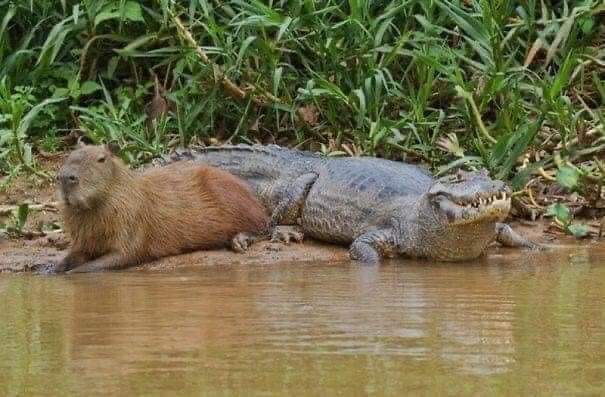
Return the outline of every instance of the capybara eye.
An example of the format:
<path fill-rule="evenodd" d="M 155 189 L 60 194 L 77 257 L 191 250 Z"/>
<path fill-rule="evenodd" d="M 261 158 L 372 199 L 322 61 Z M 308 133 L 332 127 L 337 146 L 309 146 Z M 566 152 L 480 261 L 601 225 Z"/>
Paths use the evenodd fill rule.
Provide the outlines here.
<path fill-rule="evenodd" d="M 99 160 L 96 160 L 100 163 L 101 163 L 105 162 L 106 158 L 107 157 L 103 156 L 97 159 Z"/>

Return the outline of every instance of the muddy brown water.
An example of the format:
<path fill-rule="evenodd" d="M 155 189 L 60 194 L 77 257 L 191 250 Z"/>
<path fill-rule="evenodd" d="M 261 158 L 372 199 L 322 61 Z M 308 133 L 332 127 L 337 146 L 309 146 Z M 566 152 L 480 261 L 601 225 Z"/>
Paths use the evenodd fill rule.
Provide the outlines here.
<path fill-rule="evenodd" d="M 29 274 L 0 274 L 0 395 L 131 395 L 135 394 L 200 395 L 444 395 L 605 395 L 605 245 L 592 244 L 539 253 L 500 249 L 492 251 L 487 258 L 467 263 L 446 264 L 397 260 L 375 267 L 364 267 L 348 261 L 323 263 L 247 264 L 181 267 L 170 272 L 138 271 L 66 276 L 41 276 Z"/>

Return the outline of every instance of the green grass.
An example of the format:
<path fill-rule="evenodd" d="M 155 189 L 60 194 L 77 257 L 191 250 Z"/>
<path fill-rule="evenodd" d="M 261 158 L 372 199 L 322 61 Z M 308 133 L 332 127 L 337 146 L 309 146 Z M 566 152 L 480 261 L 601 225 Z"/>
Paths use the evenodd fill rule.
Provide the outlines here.
<path fill-rule="evenodd" d="M 441 174 L 457 166 L 481 166 L 520 189 L 534 176 L 559 167 L 555 154 L 578 168 L 580 177 L 571 189 L 581 190 L 586 181 L 603 181 L 604 175 L 595 159 L 605 150 L 604 118 L 605 88 L 605 6 L 600 1 L 486 1 L 409 0 L 397 1 L 144 1 L 118 0 L 0 1 L 0 170 L 7 175 L 19 170 L 36 171 L 35 151 L 61 150 L 75 134 L 96 142 L 118 141 L 126 159 L 138 165 L 173 147 L 198 142 L 274 142 L 337 154 L 360 153 L 427 163 Z"/>

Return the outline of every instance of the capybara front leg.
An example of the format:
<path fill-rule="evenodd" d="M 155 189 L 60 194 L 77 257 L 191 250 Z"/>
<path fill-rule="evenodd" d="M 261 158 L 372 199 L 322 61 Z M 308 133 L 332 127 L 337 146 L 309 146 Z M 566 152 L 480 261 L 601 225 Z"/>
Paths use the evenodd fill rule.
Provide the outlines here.
<path fill-rule="evenodd" d="M 136 263 L 130 257 L 121 253 L 109 253 L 91 261 L 85 263 L 68 271 L 68 273 L 97 272 L 121 269 Z"/>

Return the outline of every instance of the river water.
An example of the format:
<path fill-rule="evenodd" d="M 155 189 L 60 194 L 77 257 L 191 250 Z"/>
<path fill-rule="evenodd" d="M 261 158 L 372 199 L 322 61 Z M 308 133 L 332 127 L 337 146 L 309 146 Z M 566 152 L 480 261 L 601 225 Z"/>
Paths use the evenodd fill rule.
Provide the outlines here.
<path fill-rule="evenodd" d="M 264 395 L 446 395 L 605 395 L 605 248 L 592 245 L 543 253 L 501 250 L 473 263 L 445 264 L 399 260 L 368 268 L 350 262 L 276 265 L 193 267 L 171 272 L 130 272 L 66 276 L 0 275 L 0 395 L 93 395 L 97 394 Z"/>

